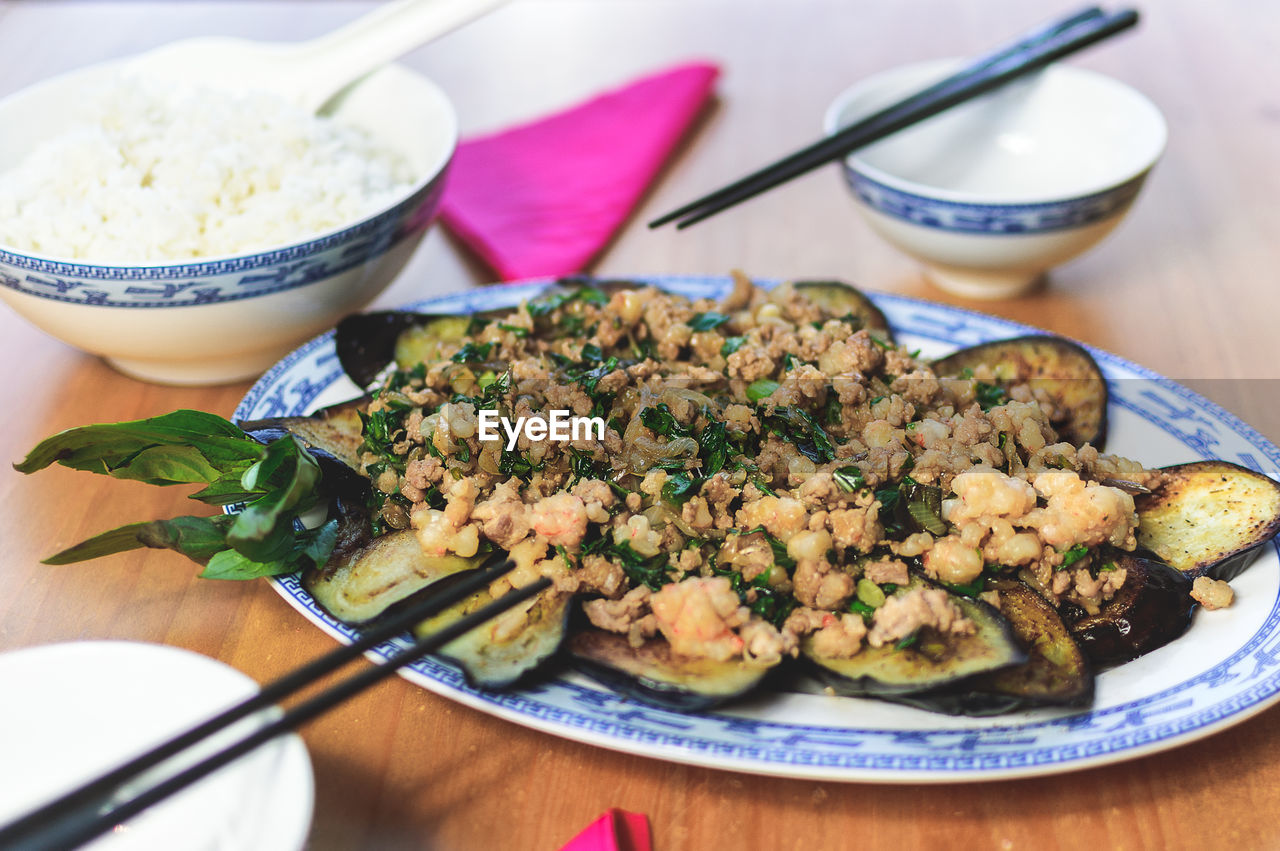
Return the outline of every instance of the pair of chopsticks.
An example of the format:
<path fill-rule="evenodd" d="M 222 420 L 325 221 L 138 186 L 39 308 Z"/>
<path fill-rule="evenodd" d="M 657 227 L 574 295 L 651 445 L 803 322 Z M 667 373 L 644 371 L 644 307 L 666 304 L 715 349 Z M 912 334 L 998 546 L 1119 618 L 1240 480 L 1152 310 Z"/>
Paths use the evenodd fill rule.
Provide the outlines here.
<path fill-rule="evenodd" d="M 382 664 L 366 668 L 282 713 L 279 717 L 201 761 L 135 794 L 124 793 L 123 786 L 141 775 L 236 722 L 270 706 L 334 672 L 381 643 L 402 634 L 417 623 L 456 604 L 514 568 L 514 562 L 508 560 L 478 572 L 367 630 L 354 643 L 341 647 L 266 685 L 254 696 L 7 825 L 0 827 L 0 847 L 9 851 L 50 851 L 77 847 L 279 735 L 291 731 L 489 619 L 539 593 L 552 584 L 546 577 L 510 592 L 473 613 L 393 654 Z"/>
<path fill-rule="evenodd" d="M 650 222 L 650 229 L 678 220 L 676 228 L 685 228 L 789 180 L 882 139 L 898 131 L 987 92 L 1129 28 L 1138 23 L 1138 13 L 1130 9 L 1107 15 L 1099 7 L 1090 7 L 1041 26 L 1016 39 L 968 62 L 960 71 L 828 137 Z"/>

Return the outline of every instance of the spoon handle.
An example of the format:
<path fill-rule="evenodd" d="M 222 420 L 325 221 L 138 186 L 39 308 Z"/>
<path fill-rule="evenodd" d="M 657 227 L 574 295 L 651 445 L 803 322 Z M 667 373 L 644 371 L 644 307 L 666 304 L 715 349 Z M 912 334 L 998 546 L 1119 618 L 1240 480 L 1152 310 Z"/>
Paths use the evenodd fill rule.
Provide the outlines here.
<path fill-rule="evenodd" d="M 486 13 L 508 0 L 392 0 L 349 24 L 325 35 L 296 46 L 295 58 L 305 69 L 307 107 L 317 110 L 348 85 L 413 49 L 457 28 Z"/>

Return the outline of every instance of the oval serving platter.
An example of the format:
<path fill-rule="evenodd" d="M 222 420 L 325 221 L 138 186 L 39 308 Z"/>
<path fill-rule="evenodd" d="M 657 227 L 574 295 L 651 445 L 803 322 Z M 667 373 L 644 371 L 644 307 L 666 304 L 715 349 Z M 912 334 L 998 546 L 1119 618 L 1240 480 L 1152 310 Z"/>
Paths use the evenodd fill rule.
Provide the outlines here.
<path fill-rule="evenodd" d="M 833 781 L 911 783 L 979 781 L 1058 773 L 1129 759 L 1184 744 L 1240 722 L 1280 700 L 1280 557 L 1270 544 L 1251 568 L 1233 582 L 1237 602 L 1225 612 L 1197 612 L 1191 630 L 1182 638 L 1142 658 L 1099 675 L 1094 705 L 1086 711 L 1035 710 L 982 719 L 949 717 L 886 703 L 814 693 L 773 692 L 713 713 L 679 714 L 629 701 L 575 674 L 561 674 L 528 688 L 502 693 L 473 690 L 456 668 L 435 659 L 422 660 L 401 673 L 412 682 L 475 709 L 550 734 L 637 755 L 726 770 Z M 1111 402 L 1108 450 L 1156 467 L 1205 457 L 1229 460 L 1280 478 L 1280 450 L 1238 418 L 1183 386 L 1109 353 L 1091 349 L 1109 382 Z M 338 366 L 331 332 L 306 343 L 272 368 L 251 389 L 234 413 L 237 420 L 302 414 L 359 394 Z M 904 344 L 934 357 L 961 346 L 1037 331 L 1019 323 L 899 296 L 872 294 Z M 466 292 L 412 304 L 408 309 L 453 313 L 514 306 L 545 288 L 545 280 Z M 308 619 L 340 641 L 351 641 L 355 631 L 325 615 L 292 574 L 271 580 L 278 592 Z M 641 279 L 691 297 L 720 298 L 731 284 L 728 278 L 662 276 Z M 388 643 L 369 654 L 384 659 L 396 646 Z"/>

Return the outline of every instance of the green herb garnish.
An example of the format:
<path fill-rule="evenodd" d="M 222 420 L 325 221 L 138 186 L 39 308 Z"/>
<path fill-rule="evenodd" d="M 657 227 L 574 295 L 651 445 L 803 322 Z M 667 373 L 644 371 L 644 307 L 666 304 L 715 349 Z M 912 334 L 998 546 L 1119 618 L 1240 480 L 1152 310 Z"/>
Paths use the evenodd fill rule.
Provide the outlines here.
<path fill-rule="evenodd" d="M 721 313 L 712 311 L 695 314 L 687 323 L 694 331 L 702 332 L 711 330 L 729 321 L 730 317 Z"/>
<path fill-rule="evenodd" d="M 789 572 L 797 566 L 795 560 L 788 555 L 786 544 L 766 530 L 764 526 L 758 526 L 749 530 L 739 531 L 735 533 L 746 535 L 758 533 L 762 534 L 770 545 L 774 562 L 778 566 L 783 568 Z M 735 534 L 734 530 L 729 530 L 729 534 Z"/>
<path fill-rule="evenodd" d="M 317 505 L 321 470 L 314 457 L 291 435 L 263 446 L 226 419 L 198 411 L 182 410 L 145 420 L 73 428 L 41 441 L 15 469 L 28 474 L 55 464 L 155 485 L 204 484 L 191 498 L 212 505 L 245 504 L 239 514 L 208 517 L 184 517 L 126 525 L 86 540 L 45 560 L 49 564 L 66 564 L 144 547 L 174 549 L 206 567 L 201 575 L 210 578 L 244 579 L 290 572 L 325 562 L 336 540 L 336 520 L 311 530 L 295 529 L 295 519 Z"/>
<path fill-rule="evenodd" d="M 850 612 L 861 615 L 866 623 L 870 624 L 876 609 L 858 599 L 855 598 L 850 600 L 847 607 Z"/>
<path fill-rule="evenodd" d="M 590 287 L 581 287 L 573 290 L 553 292 L 526 303 L 526 308 L 531 317 L 537 318 L 545 316 L 575 300 L 597 305 L 607 304 L 609 300 L 608 295 L 601 291 Z"/>
<path fill-rule="evenodd" d="M 999 386 L 983 382 L 976 382 L 974 390 L 976 400 L 983 411 L 988 411 L 992 408 L 1005 404 L 1008 398 L 1005 390 Z"/>
<path fill-rule="evenodd" d="M 761 410 L 761 420 L 766 429 L 794 445 L 804 455 L 816 464 L 828 462 L 835 459 L 835 449 L 828 436 L 819 424 L 804 410 L 797 407 L 779 406 L 770 414 L 765 414 Z"/>
<path fill-rule="evenodd" d="M 663 497 L 669 501 L 680 503 L 684 502 L 695 493 L 701 481 L 698 477 L 692 476 L 686 472 L 678 472 L 669 476 L 662 488 Z"/>
<path fill-rule="evenodd" d="M 766 569 L 749 582 L 736 569 L 713 566 L 712 571 L 713 576 L 723 576 L 729 579 L 733 590 L 750 610 L 775 626 L 779 628 L 798 604 L 790 593 L 779 591 L 769 584 L 772 569 Z"/>
<path fill-rule="evenodd" d="M 700 448 L 700 455 L 702 462 L 702 476 L 711 477 L 724 468 L 728 457 L 728 436 L 725 424 L 712 418 L 697 437 Z"/>
<path fill-rule="evenodd" d="M 832 474 L 835 481 L 840 488 L 848 492 L 853 492 L 866 487 L 865 477 L 860 469 L 852 464 L 835 469 Z"/>
<path fill-rule="evenodd" d="M 497 327 L 502 330 L 507 331 L 511 333 L 518 338 L 522 339 L 527 337 L 530 333 L 530 329 L 520 326 L 500 322 Z"/>
<path fill-rule="evenodd" d="M 1063 559 L 1057 570 L 1065 569 L 1069 567 L 1087 556 L 1089 552 L 1087 545 L 1083 544 L 1079 544 L 1072 547 L 1063 553 Z"/>
<path fill-rule="evenodd" d="M 614 556 L 622 567 L 624 572 L 633 583 L 644 584 L 656 591 L 672 580 L 667 574 L 669 567 L 666 555 L 662 553 L 649 557 L 642 556 L 634 551 L 628 542 L 610 545 L 606 537 L 606 544 L 599 549 Z"/>
<path fill-rule="evenodd" d="M 451 359 L 455 363 L 483 362 L 487 359 L 495 344 L 491 342 L 478 344 L 473 342 L 467 342 L 461 348 Z"/>
<path fill-rule="evenodd" d="M 642 424 L 656 435 L 670 437 L 668 438 L 690 436 L 690 428 L 676 420 L 669 407 L 666 403 L 661 403 L 656 406 L 645 407 L 640 413 L 640 417 Z"/>

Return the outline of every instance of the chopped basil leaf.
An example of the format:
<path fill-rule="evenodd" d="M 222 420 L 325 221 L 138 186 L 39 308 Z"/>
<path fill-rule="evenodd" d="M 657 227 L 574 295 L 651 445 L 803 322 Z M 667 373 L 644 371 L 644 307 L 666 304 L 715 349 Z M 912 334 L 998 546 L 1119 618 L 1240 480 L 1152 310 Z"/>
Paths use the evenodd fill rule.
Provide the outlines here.
<path fill-rule="evenodd" d="M 703 429 L 697 438 L 700 446 L 700 456 L 702 460 L 702 476 L 707 477 L 712 476 L 723 469 L 728 458 L 728 438 L 725 423 L 712 419 Z"/>
<path fill-rule="evenodd" d="M 866 487 L 865 477 L 860 469 L 852 464 L 835 469 L 832 474 L 835 481 L 840 488 L 848 492 L 853 492 Z"/>
<path fill-rule="evenodd" d="M 674 437 L 690 436 L 690 428 L 676 420 L 667 403 L 661 403 L 656 406 L 645 407 L 640 413 L 641 423 L 659 436 Z"/>
<path fill-rule="evenodd" d="M 787 552 L 786 544 L 766 530 L 764 526 L 759 526 L 737 533 L 746 535 L 758 533 L 762 534 L 770 545 L 775 564 L 783 568 L 789 572 L 796 567 L 796 562 Z M 734 530 L 730 530 L 730 534 L 734 534 Z"/>
<path fill-rule="evenodd" d="M 734 591 L 750 610 L 775 626 L 780 627 L 797 604 L 794 598 L 790 593 L 779 591 L 769 584 L 770 570 L 765 570 L 749 582 L 736 569 L 713 566 L 711 574 L 728 578 Z"/>
<path fill-rule="evenodd" d="M 685 472 L 678 472 L 669 476 L 662 488 L 662 494 L 667 500 L 679 503 L 683 502 L 693 495 L 701 480 Z"/>
<path fill-rule="evenodd" d="M 779 406 L 770 414 L 761 413 L 762 424 L 771 432 L 791 443 L 804 455 L 816 464 L 828 462 L 835 459 L 835 449 L 826 433 L 807 412 L 797 407 Z"/>
<path fill-rule="evenodd" d="M 686 323 L 695 331 L 701 332 L 711 330 L 729 321 L 730 317 L 714 311 L 709 311 L 702 313 L 697 313 Z"/>
<path fill-rule="evenodd" d="M 976 382 L 975 387 L 975 399 L 983 411 L 988 411 L 992 408 L 1002 405 L 1007 401 L 1007 392 L 999 386 L 983 382 Z"/>
<path fill-rule="evenodd" d="M 601 291 L 590 287 L 582 287 L 567 291 L 553 292 L 527 303 L 526 308 L 531 317 L 535 318 L 545 316 L 555 310 L 562 307 L 575 300 L 597 305 L 607 304 L 609 300 L 608 295 Z"/>
<path fill-rule="evenodd" d="M 495 344 L 491 342 L 478 344 L 473 342 L 467 342 L 451 359 L 455 363 L 483 362 L 488 358 Z"/>
<path fill-rule="evenodd" d="M 605 544 L 603 551 L 613 555 L 620 564 L 624 572 L 632 582 L 646 585 L 653 590 L 657 590 L 671 581 L 667 573 L 669 567 L 667 557 L 662 553 L 649 557 L 642 556 L 634 551 L 628 542 L 617 544 Z"/>

